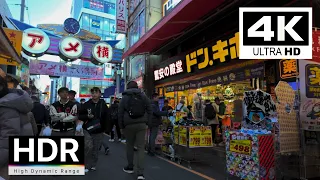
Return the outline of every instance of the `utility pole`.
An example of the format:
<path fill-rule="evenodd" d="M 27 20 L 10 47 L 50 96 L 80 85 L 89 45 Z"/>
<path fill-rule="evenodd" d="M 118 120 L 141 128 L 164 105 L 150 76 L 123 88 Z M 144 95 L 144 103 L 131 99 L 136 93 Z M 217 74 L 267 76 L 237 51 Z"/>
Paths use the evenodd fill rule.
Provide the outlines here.
<path fill-rule="evenodd" d="M 117 96 L 120 92 L 121 80 L 121 64 L 117 64 L 117 66 L 116 71 L 117 69 L 116 74 L 116 94 Z"/>
<path fill-rule="evenodd" d="M 24 22 L 25 6 L 26 8 L 25 4 L 25 0 L 21 0 L 21 4 L 20 17 L 20 21 L 23 22 Z"/>

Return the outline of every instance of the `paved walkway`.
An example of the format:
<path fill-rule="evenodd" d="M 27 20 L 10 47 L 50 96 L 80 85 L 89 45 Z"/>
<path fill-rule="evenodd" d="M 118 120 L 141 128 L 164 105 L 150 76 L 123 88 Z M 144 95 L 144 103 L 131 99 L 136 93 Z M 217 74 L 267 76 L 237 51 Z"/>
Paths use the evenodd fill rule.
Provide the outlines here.
<path fill-rule="evenodd" d="M 125 145 L 121 143 L 109 143 L 110 149 L 110 154 L 107 156 L 103 155 L 103 152 L 101 152 L 96 172 L 91 172 L 85 176 L 19 176 L 12 176 L 11 180 L 54 180 L 93 180 L 132 180 L 136 179 L 136 175 L 132 175 L 124 173 L 122 169 L 126 164 L 125 149 Z M 160 158 L 156 157 L 150 157 L 146 155 L 145 162 L 146 160 L 145 176 L 146 180 L 175 180 L 179 179 L 198 180 L 203 180 L 207 179 L 211 180 L 215 180 L 214 178 L 210 178 L 196 172 L 192 172 L 186 168 Z M 215 179 L 220 180 L 220 178 Z M 214 171 L 214 169 L 211 170 Z"/>

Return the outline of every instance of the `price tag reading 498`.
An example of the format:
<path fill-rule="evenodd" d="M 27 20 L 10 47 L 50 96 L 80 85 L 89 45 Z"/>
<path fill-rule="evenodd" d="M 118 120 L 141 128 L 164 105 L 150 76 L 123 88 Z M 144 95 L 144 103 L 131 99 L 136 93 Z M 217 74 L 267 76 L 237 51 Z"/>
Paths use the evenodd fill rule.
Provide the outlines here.
<path fill-rule="evenodd" d="M 233 152 L 239 153 L 241 154 L 250 155 L 251 153 L 251 148 L 252 148 L 251 144 L 251 140 L 231 140 L 230 143 L 230 151 Z"/>

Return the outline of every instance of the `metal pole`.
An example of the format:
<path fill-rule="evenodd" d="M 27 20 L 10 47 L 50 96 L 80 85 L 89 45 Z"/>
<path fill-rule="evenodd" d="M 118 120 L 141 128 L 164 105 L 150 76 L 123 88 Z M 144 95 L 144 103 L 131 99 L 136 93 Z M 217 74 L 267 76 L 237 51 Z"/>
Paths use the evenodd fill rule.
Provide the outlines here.
<path fill-rule="evenodd" d="M 117 69 L 116 80 L 116 94 L 117 96 L 120 92 L 120 88 L 121 74 L 121 64 L 117 64 L 117 68 L 115 69 Z"/>
<path fill-rule="evenodd" d="M 21 0 L 21 4 L 20 17 L 20 21 L 23 22 L 24 22 L 24 18 L 25 6 L 25 0 Z"/>

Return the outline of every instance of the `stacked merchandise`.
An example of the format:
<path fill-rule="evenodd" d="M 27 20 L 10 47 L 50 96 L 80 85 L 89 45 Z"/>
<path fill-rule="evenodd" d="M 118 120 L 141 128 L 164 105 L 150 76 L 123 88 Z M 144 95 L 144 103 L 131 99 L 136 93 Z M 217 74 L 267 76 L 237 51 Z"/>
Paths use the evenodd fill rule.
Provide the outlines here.
<path fill-rule="evenodd" d="M 276 112 L 276 106 L 273 101 L 270 94 L 268 94 L 260 90 L 254 90 L 245 92 L 244 101 L 246 112 L 246 114 L 240 130 L 226 131 L 226 149 L 227 173 L 242 179 L 257 179 L 270 180 L 275 179 L 275 148 L 274 146 L 275 142 L 273 133 L 274 129 L 274 122 L 276 118 L 275 114 Z"/>

